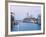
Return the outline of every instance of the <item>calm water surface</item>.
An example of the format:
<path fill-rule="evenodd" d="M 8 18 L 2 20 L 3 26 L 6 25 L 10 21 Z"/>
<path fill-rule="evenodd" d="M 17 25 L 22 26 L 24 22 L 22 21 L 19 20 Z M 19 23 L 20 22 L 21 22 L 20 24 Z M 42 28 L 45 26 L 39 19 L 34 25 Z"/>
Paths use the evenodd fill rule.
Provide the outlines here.
<path fill-rule="evenodd" d="M 41 29 L 41 25 L 30 23 L 19 23 L 18 25 L 14 25 L 12 29 L 12 31 L 27 31 L 36 30 L 40 30 Z"/>

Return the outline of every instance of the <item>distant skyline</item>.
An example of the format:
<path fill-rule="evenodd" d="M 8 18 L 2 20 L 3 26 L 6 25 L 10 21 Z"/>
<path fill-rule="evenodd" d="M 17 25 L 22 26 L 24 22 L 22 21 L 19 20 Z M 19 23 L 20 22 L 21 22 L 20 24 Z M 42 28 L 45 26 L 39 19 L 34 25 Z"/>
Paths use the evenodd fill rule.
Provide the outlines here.
<path fill-rule="evenodd" d="M 11 5 L 10 8 L 10 12 L 13 12 L 15 15 L 16 20 L 20 20 L 24 19 L 27 15 L 28 12 L 30 16 L 31 15 L 36 18 L 37 18 L 38 14 L 42 13 L 41 12 L 41 6 L 23 6 Z"/>

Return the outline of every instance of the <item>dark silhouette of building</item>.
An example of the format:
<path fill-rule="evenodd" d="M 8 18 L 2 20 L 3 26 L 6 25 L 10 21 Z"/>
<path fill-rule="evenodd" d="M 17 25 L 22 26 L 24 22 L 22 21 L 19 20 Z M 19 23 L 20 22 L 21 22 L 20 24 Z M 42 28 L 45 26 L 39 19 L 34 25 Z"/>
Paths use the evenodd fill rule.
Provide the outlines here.
<path fill-rule="evenodd" d="M 11 30 L 12 30 L 14 23 L 14 19 L 13 12 L 11 12 Z"/>

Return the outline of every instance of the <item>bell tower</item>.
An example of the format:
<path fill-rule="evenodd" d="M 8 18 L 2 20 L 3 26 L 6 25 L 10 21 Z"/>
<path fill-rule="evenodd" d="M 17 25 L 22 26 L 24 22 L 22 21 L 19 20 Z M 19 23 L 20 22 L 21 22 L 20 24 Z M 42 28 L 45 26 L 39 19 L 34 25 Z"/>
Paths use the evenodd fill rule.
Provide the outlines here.
<path fill-rule="evenodd" d="M 27 17 L 29 17 L 29 12 L 27 12 Z"/>

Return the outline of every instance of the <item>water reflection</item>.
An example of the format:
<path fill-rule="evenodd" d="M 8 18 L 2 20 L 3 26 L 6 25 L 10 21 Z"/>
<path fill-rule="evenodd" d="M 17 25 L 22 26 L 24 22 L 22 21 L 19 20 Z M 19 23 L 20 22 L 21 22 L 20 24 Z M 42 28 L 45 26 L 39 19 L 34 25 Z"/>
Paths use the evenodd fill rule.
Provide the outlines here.
<path fill-rule="evenodd" d="M 36 30 L 40 30 L 41 29 L 41 25 L 37 24 L 29 23 L 19 23 L 18 25 L 14 25 L 11 31 L 27 31 Z"/>

